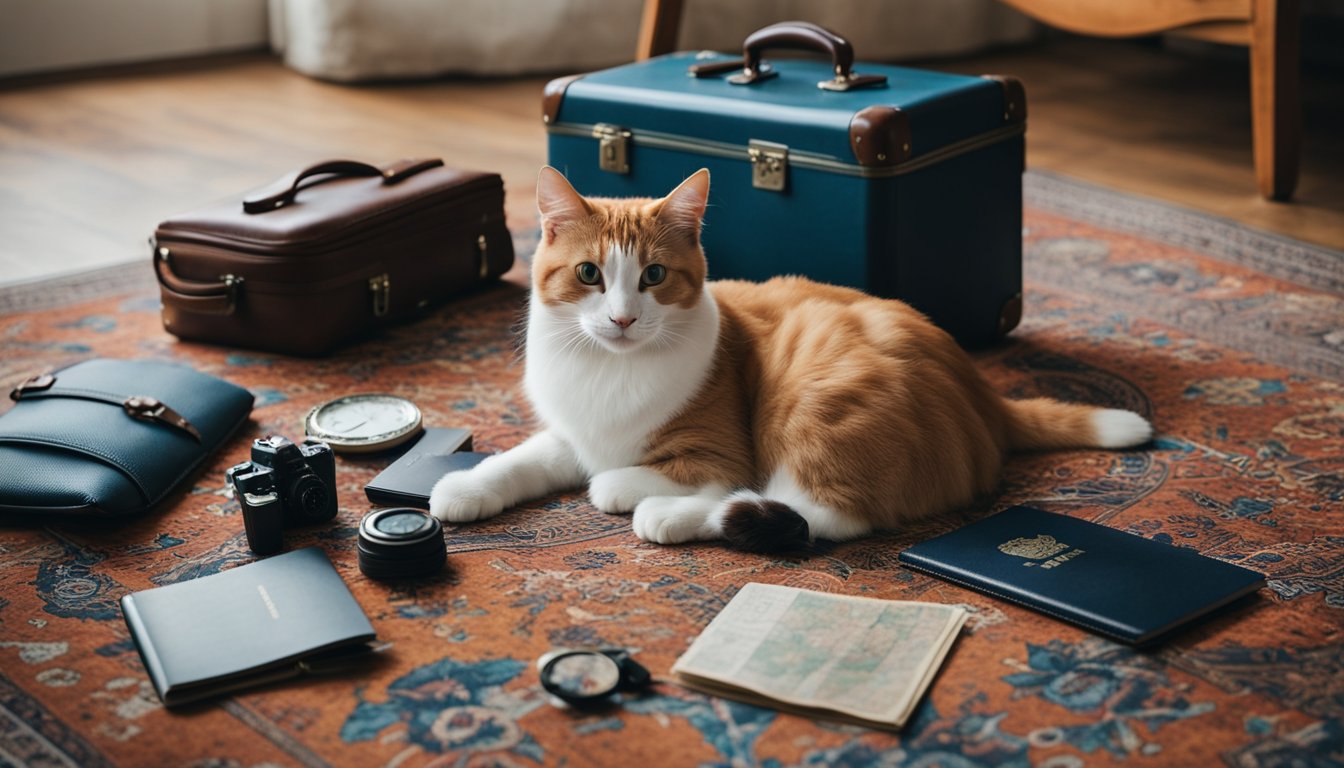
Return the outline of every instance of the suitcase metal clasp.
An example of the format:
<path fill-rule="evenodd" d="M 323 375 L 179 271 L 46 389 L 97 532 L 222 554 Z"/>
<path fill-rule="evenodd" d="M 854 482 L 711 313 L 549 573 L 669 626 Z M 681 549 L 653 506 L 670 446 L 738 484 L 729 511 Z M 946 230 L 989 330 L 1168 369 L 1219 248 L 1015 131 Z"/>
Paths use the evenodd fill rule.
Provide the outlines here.
<path fill-rule="evenodd" d="M 752 168 L 752 184 L 754 188 L 776 191 L 784 191 L 787 183 L 788 149 L 786 145 L 752 139 L 748 143 L 748 153 Z"/>
<path fill-rule="evenodd" d="M 628 146 L 632 135 L 630 131 L 619 126 L 602 123 L 593 126 L 593 137 L 599 139 L 599 166 L 601 170 L 625 175 L 631 171 L 628 160 Z"/>
<path fill-rule="evenodd" d="M 478 236 L 476 243 L 476 247 L 479 263 L 479 268 L 478 277 L 483 280 L 489 277 L 489 262 L 487 253 L 488 249 L 488 241 L 485 235 L 483 234 Z"/>
<path fill-rule="evenodd" d="M 383 317 L 389 312 L 390 278 L 386 272 L 369 279 L 368 283 L 372 298 L 372 309 L 374 317 Z"/>

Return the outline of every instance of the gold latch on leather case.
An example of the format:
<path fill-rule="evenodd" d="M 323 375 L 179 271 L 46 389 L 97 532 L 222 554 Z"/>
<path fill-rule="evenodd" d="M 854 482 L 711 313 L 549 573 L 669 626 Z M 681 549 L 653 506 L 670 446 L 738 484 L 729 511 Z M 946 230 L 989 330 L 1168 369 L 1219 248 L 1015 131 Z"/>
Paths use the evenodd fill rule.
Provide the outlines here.
<path fill-rule="evenodd" d="M 748 152 L 752 168 L 752 184 L 754 188 L 776 191 L 784 191 L 787 182 L 788 146 L 754 139 L 749 141 Z"/>
<path fill-rule="evenodd" d="M 372 298 L 372 310 L 375 317 L 385 316 L 389 312 L 390 280 L 388 274 L 384 273 L 369 279 L 368 283 Z"/>
<path fill-rule="evenodd" d="M 489 276 L 488 243 L 486 236 L 483 234 L 478 236 L 476 243 L 476 247 L 479 261 L 479 277 L 484 280 Z"/>
<path fill-rule="evenodd" d="M 601 123 L 593 126 L 593 136 L 599 140 L 599 166 L 601 170 L 622 174 L 626 174 L 630 172 L 628 149 L 632 134 L 629 130 L 610 124 Z"/>
<path fill-rule="evenodd" d="M 243 278 L 232 274 L 222 274 L 220 279 L 224 286 L 224 290 L 227 297 L 227 304 L 223 314 L 232 314 L 235 310 L 237 305 L 238 295 L 244 282 Z"/>

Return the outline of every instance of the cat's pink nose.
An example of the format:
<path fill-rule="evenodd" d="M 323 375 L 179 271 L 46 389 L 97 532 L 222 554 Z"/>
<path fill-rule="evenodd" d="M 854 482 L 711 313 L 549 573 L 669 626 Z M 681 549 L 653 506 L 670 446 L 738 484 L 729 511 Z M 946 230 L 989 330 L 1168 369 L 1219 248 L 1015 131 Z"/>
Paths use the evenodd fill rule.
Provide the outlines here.
<path fill-rule="evenodd" d="M 631 317 L 610 317 L 609 319 L 618 326 L 624 330 L 636 322 L 637 318 Z"/>

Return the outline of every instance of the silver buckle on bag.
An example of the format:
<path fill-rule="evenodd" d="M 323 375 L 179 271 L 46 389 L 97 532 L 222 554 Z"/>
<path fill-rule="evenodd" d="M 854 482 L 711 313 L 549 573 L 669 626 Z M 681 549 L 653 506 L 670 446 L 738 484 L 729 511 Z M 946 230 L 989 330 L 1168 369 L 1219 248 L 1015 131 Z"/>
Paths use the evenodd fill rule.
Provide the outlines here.
<path fill-rule="evenodd" d="M 773 191 L 783 191 L 787 185 L 788 146 L 754 139 L 749 141 L 748 150 L 749 158 L 752 165 L 752 187 Z"/>

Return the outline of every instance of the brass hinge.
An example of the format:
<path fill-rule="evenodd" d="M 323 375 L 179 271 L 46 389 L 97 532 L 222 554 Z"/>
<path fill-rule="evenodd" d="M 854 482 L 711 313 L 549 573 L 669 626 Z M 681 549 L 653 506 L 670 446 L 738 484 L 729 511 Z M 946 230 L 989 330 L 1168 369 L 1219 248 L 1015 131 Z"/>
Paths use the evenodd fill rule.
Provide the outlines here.
<path fill-rule="evenodd" d="M 372 298 L 372 309 L 375 317 L 385 316 L 389 310 L 390 282 L 388 274 L 384 273 L 369 279 L 368 283 Z"/>
<path fill-rule="evenodd" d="M 748 152 L 752 168 L 752 184 L 754 188 L 776 191 L 784 191 L 787 182 L 788 146 L 754 139 L 749 141 Z"/>
<path fill-rule="evenodd" d="M 615 125 L 600 123 L 593 127 L 593 136 L 599 140 L 599 166 L 601 170 L 614 173 L 625 174 L 630 173 L 629 156 L 629 145 L 632 135 L 630 131 Z"/>

